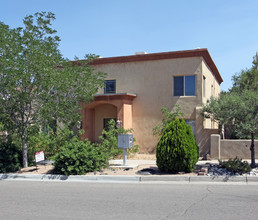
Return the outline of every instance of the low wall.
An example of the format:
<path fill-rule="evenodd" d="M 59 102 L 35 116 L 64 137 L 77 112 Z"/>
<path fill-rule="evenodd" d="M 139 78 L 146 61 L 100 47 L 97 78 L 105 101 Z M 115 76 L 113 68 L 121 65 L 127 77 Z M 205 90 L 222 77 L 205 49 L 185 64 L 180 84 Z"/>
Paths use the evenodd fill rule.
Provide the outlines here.
<path fill-rule="evenodd" d="M 222 140 L 220 139 L 220 135 L 212 134 L 211 137 L 210 151 L 210 155 L 211 159 L 225 159 L 234 158 L 237 156 L 238 158 L 247 159 L 251 159 L 251 152 L 250 150 L 251 140 Z M 255 158 L 258 159 L 258 140 L 255 140 L 255 149 L 256 155 L 255 153 Z"/>

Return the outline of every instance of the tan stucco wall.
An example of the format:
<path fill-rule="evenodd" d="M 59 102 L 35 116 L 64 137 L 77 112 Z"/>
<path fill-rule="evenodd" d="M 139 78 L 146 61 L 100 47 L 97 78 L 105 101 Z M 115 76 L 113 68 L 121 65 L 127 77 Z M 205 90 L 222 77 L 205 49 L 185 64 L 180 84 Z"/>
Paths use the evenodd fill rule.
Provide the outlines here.
<path fill-rule="evenodd" d="M 213 159 L 220 159 L 220 135 L 218 134 L 212 134 L 210 138 L 210 157 Z"/>
<path fill-rule="evenodd" d="M 203 82 L 203 77 L 205 77 L 205 94 L 202 89 L 202 102 L 206 104 L 209 99 L 213 96 L 213 97 L 217 97 L 219 95 L 220 91 L 220 85 L 219 83 L 214 76 L 214 75 L 204 60 L 203 59 L 202 66 L 202 80 Z M 204 119 L 204 127 L 207 129 L 216 129 L 218 128 L 218 124 L 213 121 L 212 121 L 209 119 Z"/>
<path fill-rule="evenodd" d="M 233 158 L 237 157 L 241 159 L 251 159 L 251 154 L 250 150 L 251 140 L 221 140 L 219 135 L 211 135 L 211 155 L 210 155 L 212 159 L 226 159 Z M 255 140 L 255 152 L 258 152 L 258 140 Z M 258 159 L 258 154 L 256 153 L 255 158 Z"/>
<path fill-rule="evenodd" d="M 203 118 L 200 114 L 200 111 L 201 107 L 199 106 L 200 107 L 196 107 L 196 140 L 198 144 L 199 148 L 199 154 L 200 156 L 204 156 L 208 154 L 210 154 L 210 142 L 211 142 L 210 138 L 211 134 L 218 134 L 218 129 L 214 129 L 208 128 L 203 127 L 203 123 L 204 119 Z"/>
<path fill-rule="evenodd" d="M 132 126 L 134 130 L 134 134 L 136 141 L 140 146 L 140 152 L 150 153 L 155 151 L 157 142 L 157 138 L 153 136 L 152 128 L 161 122 L 162 116 L 160 109 L 163 105 L 171 110 L 175 104 L 179 104 L 182 110 L 185 114 L 185 119 L 196 120 L 196 106 L 201 106 L 203 100 L 202 95 L 202 73 L 204 68 L 208 79 L 209 79 L 209 70 L 206 71 L 204 62 L 201 57 L 196 57 L 192 58 L 183 58 L 163 60 L 146 61 L 136 62 L 103 64 L 94 66 L 97 71 L 102 71 L 108 73 L 107 79 L 116 79 L 116 93 L 133 93 L 137 95 L 133 102 L 133 105 L 130 107 L 132 111 Z M 174 97 L 173 94 L 173 76 L 184 76 L 187 75 L 196 75 L 196 96 Z M 202 132 L 203 126 L 203 119 L 200 124 L 198 123 L 199 128 L 196 137 L 199 141 L 199 136 Z M 103 89 L 98 92 L 98 94 L 103 94 Z"/>
<path fill-rule="evenodd" d="M 204 60 L 202 62 L 202 76 L 206 78 L 206 86 L 205 97 L 202 91 L 202 96 L 203 98 L 202 100 L 205 104 L 208 98 L 209 100 L 211 96 L 216 97 L 219 95 L 220 91 L 220 87 L 219 83 L 216 79 L 214 75 Z"/>

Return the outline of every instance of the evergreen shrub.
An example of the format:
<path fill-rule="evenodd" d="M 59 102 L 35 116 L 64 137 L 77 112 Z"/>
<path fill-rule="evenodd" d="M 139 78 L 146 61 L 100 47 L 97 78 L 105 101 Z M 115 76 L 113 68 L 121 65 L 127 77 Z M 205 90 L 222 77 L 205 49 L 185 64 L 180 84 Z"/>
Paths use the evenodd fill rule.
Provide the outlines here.
<path fill-rule="evenodd" d="M 199 157 L 198 153 L 199 149 L 191 129 L 190 125 L 186 125 L 185 120 L 176 118 L 168 124 L 163 132 L 159 142 L 157 146 L 156 153 L 157 167 L 158 165 L 159 170 L 172 173 L 183 172 L 190 172 L 194 169 Z"/>
<path fill-rule="evenodd" d="M 67 141 L 63 147 L 62 145 L 60 152 L 56 154 L 54 160 L 55 160 L 53 173 L 57 174 L 72 175 L 83 175 L 87 173 L 87 172 L 91 172 L 102 169 L 108 165 L 108 154 L 104 152 L 102 148 L 98 146 L 91 145 L 88 140 L 82 141 L 78 137 L 74 136 L 68 143 Z"/>
<path fill-rule="evenodd" d="M 22 168 L 22 152 L 20 148 L 19 148 L 9 140 L 10 141 L 0 143 L 0 173 L 14 172 Z"/>

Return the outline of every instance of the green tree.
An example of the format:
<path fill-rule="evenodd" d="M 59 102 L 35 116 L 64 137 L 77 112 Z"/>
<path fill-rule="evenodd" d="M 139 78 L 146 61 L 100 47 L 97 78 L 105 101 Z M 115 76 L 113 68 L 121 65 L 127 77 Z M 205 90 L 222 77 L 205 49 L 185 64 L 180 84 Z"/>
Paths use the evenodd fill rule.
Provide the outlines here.
<path fill-rule="evenodd" d="M 11 133 L 18 133 L 21 140 L 23 152 L 23 166 L 27 167 L 28 163 L 27 156 L 27 147 L 28 131 L 32 125 L 40 125 L 44 126 L 54 119 L 66 125 L 80 121 L 79 107 L 78 102 L 88 102 L 97 91 L 99 87 L 103 86 L 104 73 L 95 71 L 89 64 L 96 56 L 92 55 L 86 55 L 84 61 L 79 61 L 71 62 L 67 59 L 64 59 L 58 47 L 60 39 L 56 34 L 55 30 L 51 28 L 52 21 L 56 18 L 53 13 L 42 12 L 25 17 L 23 21 L 25 27 L 11 28 L 2 22 L 0 22 L 0 104 L 0 116 L 4 121 L 4 129 Z"/>
<path fill-rule="evenodd" d="M 258 92 L 257 88 L 258 84 L 257 56 L 257 54 L 254 58 L 253 65 L 251 69 L 243 70 L 238 74 L 234 75 L 232 79 L 233 81 L 233 86 L 230 91 L 221 95 L 217 98 L 212 98 L 210 103 L 203 106 L 201 114 L 205 117 L 218 121 L 221 125 L 225 125 L 229 127 L 233 128 L 235 133 L 238 138 L 251 138 L 251 144 L 250 148 L 251 152 L 251 166 L 255 168 L 255 158 L 254 143 L 255 135 L 258 131 Z"/>
<path fill-rule="evenodd" d="M 163 106 L 161 109 L 162 115 L 163 115 L 163 119 L 162 122 L 153 128 L 153 135 L 156 136 L 161 136 L 167 125 L 171 122 L 176 118 L 181 118 L 185 115 L 183 114 L 185 113 L 181 112 L 181 108 L 177 103 L 174 107 L 172 112 L 170 112 L 167 108 Z"/>
<path fill-rule="evenodd" d="M 253 61 L 253 67 L 249 69 L 243 70 L 239 73 L 234 75 L 232 78 L 233 82 L 233 86 L 230 90 L 230 93 L 240 93 L 243 91 L 247 90 L 252 91 L 256 91 L 258 87 L 258 72 L 257 68 L 258 68 L 257 64 L 258 60 L 257 53 Z"/>
<path fill-rule="evenodd" d="M 232 99 L 228 92 L 222 92 L 219 97 L 211 97 L 210 102 L 202 107 L 202 111 L 201 113 L 205 118 L 209 118 L 213 121 L 217 122 L 219 125 L 219 129 L 221 133 L 222 131 L 222 126 L 226 127 L 227 131 L 228 134 L 229 132 L 231 139 L 235 130 L 234 125 L 234 109 L 237 108 L 238 103 L 232 101 Z"/>

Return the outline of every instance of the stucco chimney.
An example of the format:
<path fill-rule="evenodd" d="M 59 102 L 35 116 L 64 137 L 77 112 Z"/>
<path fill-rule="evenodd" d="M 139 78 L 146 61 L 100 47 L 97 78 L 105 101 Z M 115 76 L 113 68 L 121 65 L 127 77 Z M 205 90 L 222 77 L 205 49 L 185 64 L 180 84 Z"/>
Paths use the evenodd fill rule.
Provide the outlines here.
<path fill-rule="evenodd" d="M 147 52 L 135 52 L 135 55 L 140 55 L 147 54 Z"/>

